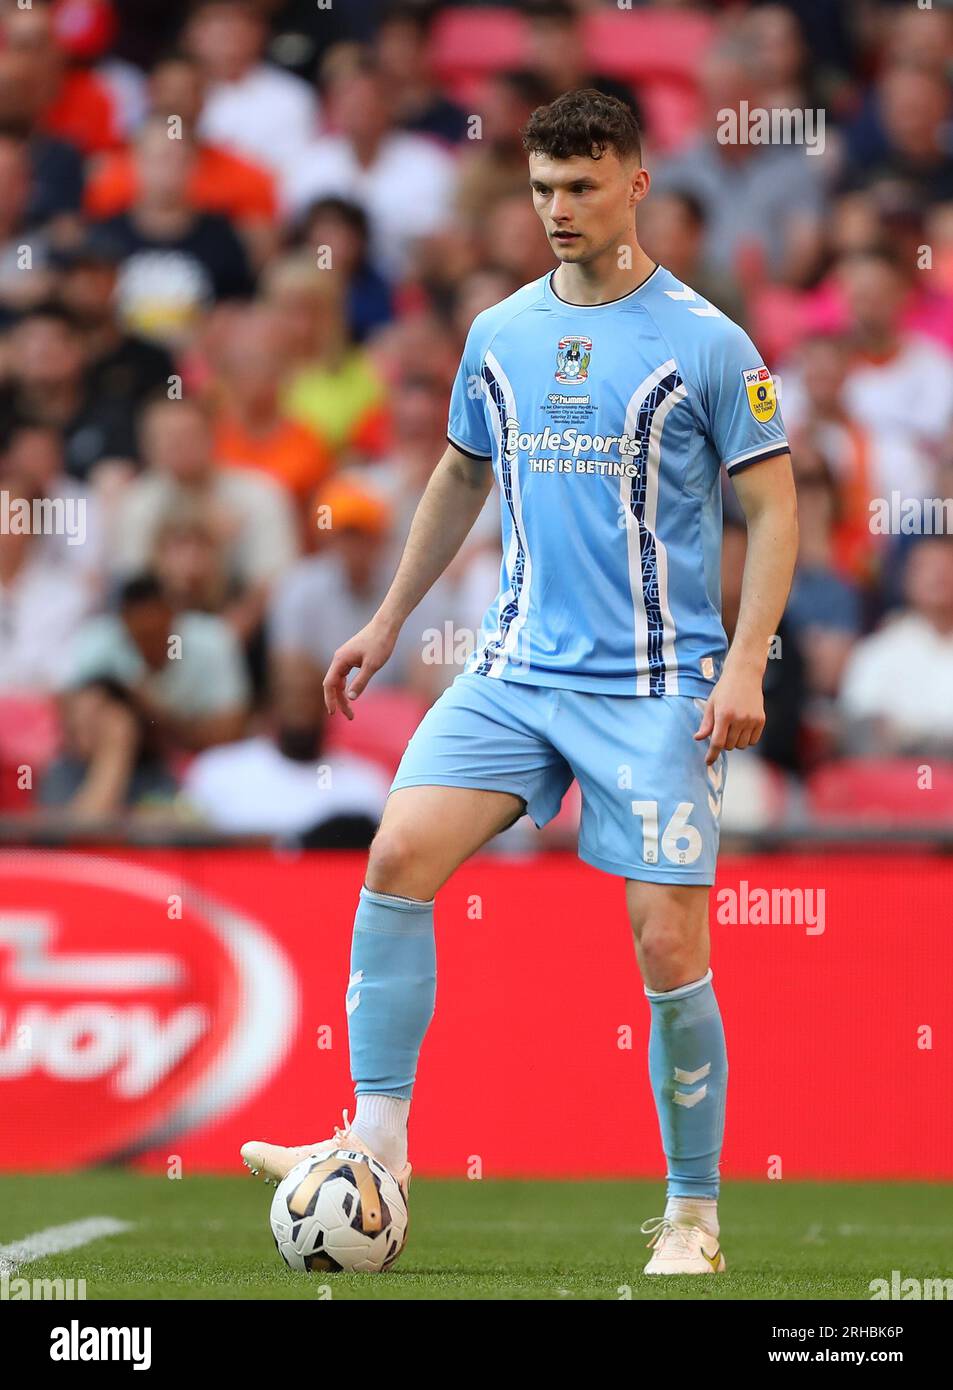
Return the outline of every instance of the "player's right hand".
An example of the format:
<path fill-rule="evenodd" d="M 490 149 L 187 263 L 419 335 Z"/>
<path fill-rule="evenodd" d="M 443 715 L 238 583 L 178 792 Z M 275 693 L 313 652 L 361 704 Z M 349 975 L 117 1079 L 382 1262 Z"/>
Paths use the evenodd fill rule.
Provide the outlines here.
<path fill-rule="evenodd" d="M 339 708 L 349 720 L 355 717 L 350 703 L 359 696 L 371 678 L 386 662 L 392 653 L 396 640 L 396 634 L 373 621 L 336 650 L 323 683 L 325 703 L 328 714 L 333 715 Z M 352 678 L 350 674 L 356 667 L 358 672 Z"/>

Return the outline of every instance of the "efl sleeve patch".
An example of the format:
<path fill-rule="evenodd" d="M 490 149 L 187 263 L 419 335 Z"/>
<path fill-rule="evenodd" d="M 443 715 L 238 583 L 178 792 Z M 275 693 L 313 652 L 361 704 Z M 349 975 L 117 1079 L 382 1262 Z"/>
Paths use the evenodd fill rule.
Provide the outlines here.
<path fill-rule="evenodd" d="M 777 399 L 774 381 L 768 369 L 762 366 L 757 368 L 742 370 L 742 377 L 744 382 L 749 409 L 754 419 L 763 424 L 767 423 L 773 419 L 777 410 Z"/>

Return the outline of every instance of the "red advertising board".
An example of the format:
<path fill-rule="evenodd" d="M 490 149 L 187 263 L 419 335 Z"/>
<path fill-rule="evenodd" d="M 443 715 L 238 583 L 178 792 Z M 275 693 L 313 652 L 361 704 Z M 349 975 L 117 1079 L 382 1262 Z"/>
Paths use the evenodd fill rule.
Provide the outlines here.
<path fill-rule="evenodd" d="M 0 1170 L 69 1168 L 125 1154 L 147 1168 L 163 1167 L 174 1153 L 191 1170 L 238 1171 L 238 1146 L 249 1137 L 296 1143 L 326 1137 L 351 1101 L 344 1002 L 352 919 L 364 856 L 230 851 L 81 853 L 11 851 L 0 855 Z M 726 1028 L 730 1067 L 724 1177 L 765 1177 L 770 1165 L 787 1177 L 953 1177 L 953 922 L 953 862 L 928 855 L 725 858 L 711 904 L 714 981 Z M 638 975 L 619 882 L 561 854 L 532 861 L 483 856 L 463 868 L 437 898 L 438 986 L 436 1018 L 424 1046 L 412 1118 L 412 1156 L 418 1173 L 462 1175 L 478 1156 L 484 1175 L 659 1175 L 663 1172 L 646 1065 L 648 1008 Z"/>

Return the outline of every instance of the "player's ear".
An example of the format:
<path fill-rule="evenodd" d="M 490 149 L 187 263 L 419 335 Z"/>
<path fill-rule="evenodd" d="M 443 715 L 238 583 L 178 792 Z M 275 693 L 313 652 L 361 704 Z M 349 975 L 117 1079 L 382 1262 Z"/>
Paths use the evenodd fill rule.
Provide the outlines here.
<path fill-rule="evenodd" d="M 649 191 L 651 181 L 649 173 L 641 164 L 641 160 L 637 159 L 633 162 L 632 177 L 632 196 L 633 205 L 641 202 L 646 196 Z"/>

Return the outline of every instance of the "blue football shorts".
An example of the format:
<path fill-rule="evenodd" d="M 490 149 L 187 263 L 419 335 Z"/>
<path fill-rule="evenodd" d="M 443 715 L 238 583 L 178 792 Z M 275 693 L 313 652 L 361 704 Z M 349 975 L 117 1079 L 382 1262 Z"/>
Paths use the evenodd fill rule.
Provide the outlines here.
<path fill-rule="evenodd" d="M 695 697 L 606 695 L 520 683 L 462 672 L 428 711 L 405 750 L 391 789 L 427 785 L 455 786 L 507 792 L 521 798 L 532 821 L 540 828 L 555 816 L 574 777 L 579 782 L 582 805 L 578 857 L 600 870 L 627 878 L 656 882 L 710 884 L 714 882 L 726 761 L 724 752 L 711 767 L 706 767 L 707 740 L 695 741 L 705 702 Z"/>

